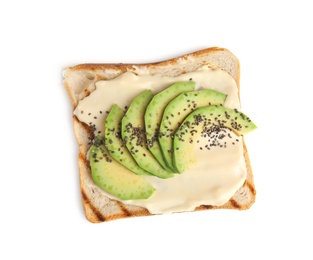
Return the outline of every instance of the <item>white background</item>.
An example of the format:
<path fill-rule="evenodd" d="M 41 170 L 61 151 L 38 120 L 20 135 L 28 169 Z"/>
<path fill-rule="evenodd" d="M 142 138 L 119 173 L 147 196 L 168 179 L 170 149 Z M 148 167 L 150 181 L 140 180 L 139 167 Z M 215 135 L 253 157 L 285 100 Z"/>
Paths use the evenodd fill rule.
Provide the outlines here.
<path fill-rule="evenodd" d="M 29 1 L 2 1 L 0 5 L 0 107 L 1 115 L 0 242 L 0 259 L 231 259 L 313 259 L 312 188 L 312 96 L 313 72 L 312 9 L 307 1 L 150 1 L 69 1 Z M 98 224 L 91 224 L 85 218 L 81 205 L 77 161 L 78 148 L 72 127 L 71 104 L 62 83 L 62 71 L 65 67 L 83 63 L 119 62 L 143 63 L 163 60 L 211 46 L 228 47 L 241 61 L 241 90 L 242 108 L 259 126 L 258 130 L 245 137 L 254 171 L 257 194 L 256 202 L 249 211 L 208 211 L 119 220 Z"/>

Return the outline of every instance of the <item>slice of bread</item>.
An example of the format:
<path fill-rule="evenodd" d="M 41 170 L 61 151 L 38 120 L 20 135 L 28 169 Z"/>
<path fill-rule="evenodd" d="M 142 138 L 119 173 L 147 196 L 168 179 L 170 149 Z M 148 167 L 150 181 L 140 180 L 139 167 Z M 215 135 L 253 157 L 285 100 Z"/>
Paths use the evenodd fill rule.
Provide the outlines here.
<path fill-rule="evenodd" d="M 138 75 L 142 74 L 172 76 L 177 76 L 187 72 L 191 72 L 205 65 L 209 66 L 213 69 L 219 68 L 227 72 L 233 77 L 237 84 L 238 90 L 240 85 L 240 67 L 238 59 L 229 51 L 223 48 L 214 47 L 198 51 L 165 61 L 148 64 L 83 64 L 72 67 L 66 68 L 63 73 L 64 77 L 64 85 L 71 100 L 73 110 L 75 109 L 79 101 L 90 94 L 95 88 L 95 83 L 99 80 L 109 80 L 118 76 L 127 71 L 135 71 Z M 94 223 L 130 217 L 151 215 L 147 209 L 135 206 L 127 205 L 115 200 L 108 198 L 92 180 L 89 162 L 86 157 L 88 151 L 90 147 L 90 141 L 93 137 L 93 132 L 87 125 L 79 121 L 75 115 L 73 115 L 75 133 L 79 146 L 79 154 L 78 159 L 83 207 L 88 220 Z M 256 193 L 254 185 L 253 175 L 246 146 L 244 144 L 244 154 L 247 170 L 247 178 L 243 185 L 226 204 L 220 206 L 201 205 L 194 210 L 215 209 L 248 209 L 254 203 Z"/>

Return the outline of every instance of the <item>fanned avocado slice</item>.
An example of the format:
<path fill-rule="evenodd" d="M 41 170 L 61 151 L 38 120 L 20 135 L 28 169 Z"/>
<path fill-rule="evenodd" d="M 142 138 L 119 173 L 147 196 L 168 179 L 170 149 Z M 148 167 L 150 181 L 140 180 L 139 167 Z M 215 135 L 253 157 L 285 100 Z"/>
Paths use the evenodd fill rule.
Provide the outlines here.
<path fill-rule="evenodd" d="M 125 113 L 119 106 L 115 104 L 111 109 L 106 119 L 105 130 L 105 144 L 110 154 L 116 161 L 120 163 L 133 172 L 139 175 L 152 175 L 140 167 L 139 167 L 129 152 L 121 138 L 121 121 Z"/>
<path fill-rule="evenodd" d="M 151 90 L 147 90 L 142 93 L 133 99 L 129 107 L 122 120 L 122 138 L 125 143 L 127 148 L 139 166 L 152 174 L 161 178 L 166 178 L 173 177 L 173 173 L 166 171 L 159 163 L 152 154 L 147 147 L 146 142 L 144 116 L 146 108 L 153 96 L 152 92 Z"/>
<path fill-rule="evenodd" d="M 221 129 L 226 128 L 230 129 L 237 135 L 246 135 L 258 127 L 243 113 L 235 109 L 231 109 L 220 106 L 208 106 L 206 107 L 198 108 L 187 117 L 176 132 L 174 137 L 173 148 L 174 149 L 173 153 L 174 165 L 178 172 L 180 173 L 188 169 L 196 162 L 195 153 L 195 144 L 200 135 L 202 135 L 210 139 L 211 133 L 218 133 Z"/>
<path fill-rule="evenodd" d="M 187 116 L 194 110 L 201 107 L 212 105 L 218 105 L 223 104 L 227 96 L 226 94 L 212 90 L 207 89 L 203 90 L 195 91 L 183 93 L 178 96 L 171 101 L 165 108 L 160 127 L 159 132 L 159 143 L 163 154 L 164 160 L 167 165 L 171 165 L 175 169 L 173 161 L 173 142 L 174 134 L 180 125 Z"/>
<path fill-rule="evenodd" d="M 145 126 L 146 130 L 147 146 L 150 151 L 158 161 L 165 170 L 170 171 L 175 171 L 170 165 L 167 166 L 163 158 L 160 146 L 158 142 L 159 127 L 160 127 L 163 114 L 165 108 L 171 100 L 180 94 L 189 91 L 193 91 L 195 87 L 195 82 L 177 82 L 154 96 L 149 104 L 148 104 L 145 115 Z"/>
<path fill-rule="evenodd" d="M 97 137 L 90 151 L 90 160 L 92 175 L 93 180 L 98 186 L 112 195 L 120 199 L 124 200 L 128 200 L 147 199 L 153 194 L 155 190 L 153 186 L 145 179 L 129 170 L 119 163 L 112 158 L 107 150 L 101 137 Z"/>

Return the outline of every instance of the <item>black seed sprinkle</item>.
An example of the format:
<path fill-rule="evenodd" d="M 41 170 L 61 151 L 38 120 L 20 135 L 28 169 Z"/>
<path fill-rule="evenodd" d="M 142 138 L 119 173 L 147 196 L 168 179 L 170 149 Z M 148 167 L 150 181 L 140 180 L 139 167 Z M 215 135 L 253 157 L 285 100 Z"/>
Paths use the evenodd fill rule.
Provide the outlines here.
<path fill-rule="evenodd" d="M 88 115 L 91 115 L 91 113 L 88 113 Z"/>

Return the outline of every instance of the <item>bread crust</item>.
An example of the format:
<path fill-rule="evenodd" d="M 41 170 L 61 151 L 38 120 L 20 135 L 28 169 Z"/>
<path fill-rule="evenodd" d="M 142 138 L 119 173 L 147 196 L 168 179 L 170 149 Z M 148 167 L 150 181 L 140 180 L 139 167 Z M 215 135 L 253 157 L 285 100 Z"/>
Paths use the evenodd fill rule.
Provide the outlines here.
<path fill-rule="evenodd" d="M 212 47 L 183 55 L 169 60 L 145 64 L 82 64 L 72 67 L 66 68 L 63 73 L 64 79 L 64 85 L 71 100 L 73 112 L 79 101 L 90 94 L 95 88 L 95 83 L 99 80 L 109 80 L 118 76 L 127 71 L 131 71 L 141 74 L 148 73 L 152 75 L 159 74 L 170 76 L 175 76 L 192 71 L 206 64 L 213 69 L 218 68 L 223 69 L 235 79 L 238 89 L 238 96 L 240 92 L 240 65 L 238 59 L 228 50 L 224 48 Z M 89 126 L 81 122 L 73 115 L 74 128 L 76 137 L 79 145 L 79 152 L 78 161 L 80 176 L 80 183 L 82 198 L 82 202 L 86 217 L 90 222 L 95 223 L 123 218 L 152 215 L 144 208 L 130 205 L 126 205 L 118 201 L 110 199 L 103 195 L 100 188 L 93 183 L 89 162 L 86 157 L 87 152 L 90 147 L 90 142 L 93 138 L 93 134 Z M 243 185 L 225 205 L 221 206 L 215 206 L 203 205 L 196 208 L 195 211 L 213 209 L 231 209 L 244 210 L 250 208 L 255 200 L 256 192 L 254 184 L 253 174 L 246 145 L 243 141 L 244 149 L 244 156 L 247 168 L 247 179 Z"/>

